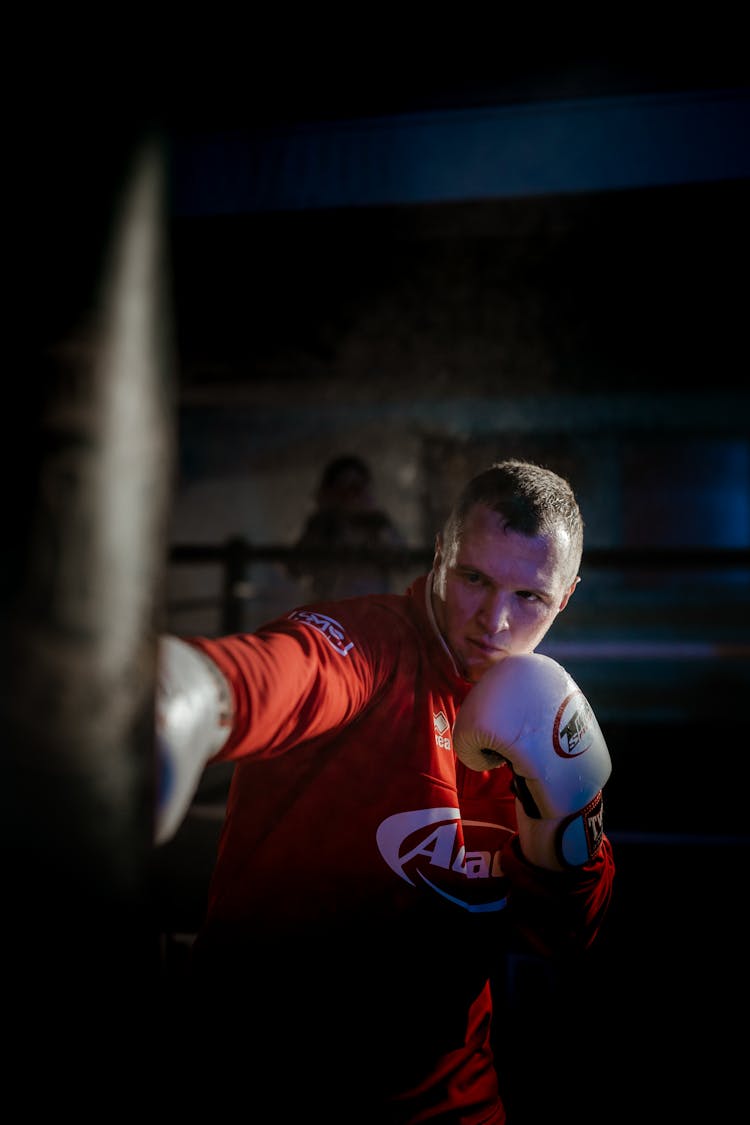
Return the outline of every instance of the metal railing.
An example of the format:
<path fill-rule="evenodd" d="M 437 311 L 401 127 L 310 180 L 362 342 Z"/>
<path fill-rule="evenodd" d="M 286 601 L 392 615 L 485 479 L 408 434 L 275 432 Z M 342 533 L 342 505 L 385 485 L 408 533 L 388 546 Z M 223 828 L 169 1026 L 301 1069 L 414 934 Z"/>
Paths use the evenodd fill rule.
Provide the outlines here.
<path fill-rule="evenodd" d="M 374 549 L 336 547 L 335 553 L 326 548 L 300 548 L 274 544 L 256 544 L 241 536 L 234 536 L 220 544 L 176 544 L 169 549 L 170 564 L 218 564 L 222 572 L 219 621 L 222 632 L 229 633 L 241 630 L 247 598 L 247 569 L 255 563 L 277 563 L 292 568 L 308 563 L 325 563 L 335 559 L 337 566 L 377 565 L 386 572 L 402 572 L 421 569 L 428 570 L 432 563 L 434 547 L 409 547 Z M 750 584 L 750 548 L 648 548 L 624 547 L 610 548 L 593 547 L 585 549 L 586 570 L 626 574 L 678 574 L 712 572 L 741 575 L 746 571 Z"/>

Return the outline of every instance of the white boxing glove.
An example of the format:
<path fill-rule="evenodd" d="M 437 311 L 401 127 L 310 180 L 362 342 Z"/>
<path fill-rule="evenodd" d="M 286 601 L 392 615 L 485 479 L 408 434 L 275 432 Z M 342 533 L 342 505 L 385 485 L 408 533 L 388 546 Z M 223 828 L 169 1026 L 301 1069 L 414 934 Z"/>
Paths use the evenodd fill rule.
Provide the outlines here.
<path fill-rule="evenodd" d="M 611 762 L 606 742 L 587 699 L 567 671 L 552 658 L 539 654 L 510 655 L 492 666 L 470 692 L 458 711 L 453 733 L 454 751 L 468 768 L 483 771 L 507 764 L 512 770 L 521 849 L 529 862 L 551 870 L 566 870 L 587 863 L 600 849 L 603 832 L 602 788 L 611 774 Z"/>
<path fill-rule="evenodd" d="M 197 648 L 173 636 L 164 636 L 159 639 L 156 703 L 156 738 L 160 778 L 156 812 L 155 843 L 161 844 L 169 840 L 178 829 L 190 805 L 207 762 L 226 742 L 231 728 L 232 702 L 229 684 L 217 666 Z"/>

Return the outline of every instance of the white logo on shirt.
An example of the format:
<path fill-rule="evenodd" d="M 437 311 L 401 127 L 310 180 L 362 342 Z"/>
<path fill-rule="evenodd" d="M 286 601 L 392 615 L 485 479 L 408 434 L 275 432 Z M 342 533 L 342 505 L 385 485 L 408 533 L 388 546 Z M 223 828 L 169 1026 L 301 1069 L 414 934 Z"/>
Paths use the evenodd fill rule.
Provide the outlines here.
<path fill-rule="evenodd" d="M 339 622 L 325 615 L 308 610 L 298 609 L 289 614 L 289 620 L 298 620 L 310 626 L 322 634 L 331 646 L 341 655 L 346 656 L 354 646 L 354 642 L 348 640 L 345 631 Z"/>
<path fill-rule="evenodd" d="M 452 746 L 450 734 L 450 723 L 442 710 L 433 714 L 433 719 L 436 745 L 442 749 L 452 750 Z"/>
<path fill-rule="evenodd" d="M 513 833 L 510 829 L 490 822 L 461 820 L 459 808 L 442 808 L 417 810 L 395 814 L 385 819 L 378 828 L 376 839 L 381 856 L 397 875 L 412 886 L 417 886 L 414 876 L 442 897 L 471 912 L 494 912 L 503 909 L 507 902 L 507 886 L 500 862 L 502 846 Z M 460 826 L 465 841 L 485 846 L 470 849 L 459 837 Z"/>

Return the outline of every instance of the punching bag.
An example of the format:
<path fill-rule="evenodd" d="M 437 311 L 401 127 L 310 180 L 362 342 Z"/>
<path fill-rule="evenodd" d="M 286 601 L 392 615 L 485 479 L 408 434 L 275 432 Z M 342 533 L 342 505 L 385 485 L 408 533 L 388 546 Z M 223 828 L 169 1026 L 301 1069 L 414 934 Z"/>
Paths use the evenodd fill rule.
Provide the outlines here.
<path fill-rule="evenodd" d="M 89 136 L 78 149 L 69 135 L 56 151 L 60 192 L 33 217 L 26 273 L 39 279 L 28 287 L 35 325 L 22 339 L 16 437 L 24 449 L 15 465 L 6 454 L 3 472 L 17 477 L 10 512 L 10 546 L 3 567 L 2 715 L 5 743 L 3 850 L 7 959 L 30 1006 L 62 998 L 112 1011 L 147 984 L 158 956 L 149 903 L 155 781 L 153 727 L 156 639 L 161 623 L 169 506 L 174 462 L 174 362 L 167 207 L 167 152 L 158 134 L 126 129 L 105 147 Z"/>

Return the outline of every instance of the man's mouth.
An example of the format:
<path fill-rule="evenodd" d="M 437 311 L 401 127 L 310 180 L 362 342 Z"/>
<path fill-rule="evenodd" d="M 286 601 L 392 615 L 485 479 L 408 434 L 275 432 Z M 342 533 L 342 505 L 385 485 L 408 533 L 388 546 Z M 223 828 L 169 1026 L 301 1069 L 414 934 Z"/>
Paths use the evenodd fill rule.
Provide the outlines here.
<path fill-rule="evenodd" d="M 468 638 L 469 647 L 476 650 L 483 656 L 489 659 L 494 659 L 506 655 L 506 651 L 504 647 L 494 645 L 480 639 Z"/>

